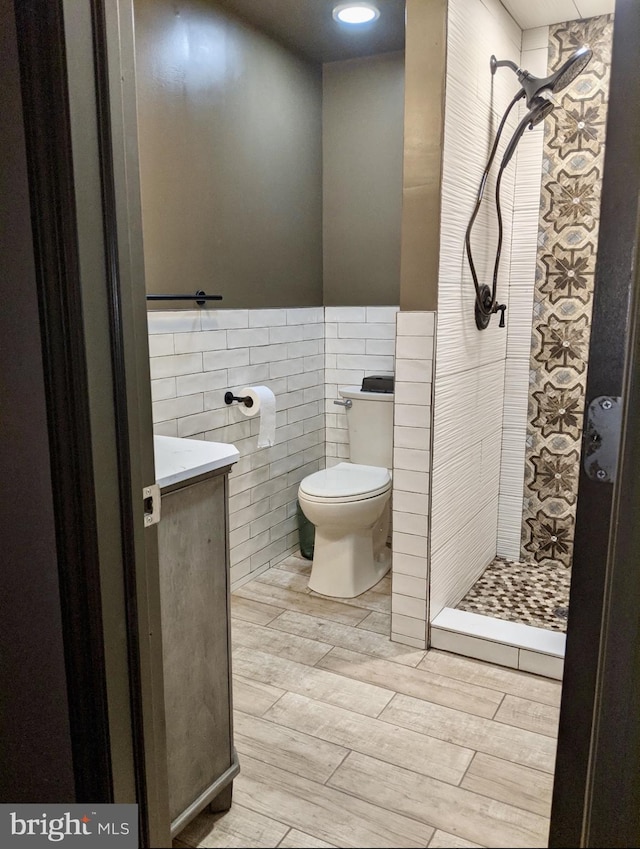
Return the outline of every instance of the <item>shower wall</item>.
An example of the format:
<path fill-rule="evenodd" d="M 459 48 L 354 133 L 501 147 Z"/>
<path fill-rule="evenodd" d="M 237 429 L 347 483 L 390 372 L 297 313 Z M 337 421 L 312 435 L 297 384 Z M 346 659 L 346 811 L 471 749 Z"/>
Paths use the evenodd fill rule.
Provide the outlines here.
<path fill-rule="evenodd" d="M 506 394 L 511 406 L 505 406 L 505 416 L 498 553 L 511 558 L 567 568 L 571 567 L 595 263 L 596 259 L 613 18 L 605 16 L 549 26 L 543 43 L 540 31 L 530 31 L 529 42 L 538 44 L 548 56 L 548 73 L 563 63 L 579 47 L 587 43 L 595 53 L 585 71 L 558 98 L 559 107 L 544 122 L 544 137 L 539 139 L 539 152 L 518 158 L 518 183 L 525 191 L 535 173 L 535 157 L 541 157 L 536 207 L 539 211 L 535 259 L 527 258 L 531 271 L 518 296 L 518 333 L 509 336 Z M 523 200 L 529 215 L 533 200 L 530 191 Z M 523 59 L 523 65 L 536 73 L 547 73 L 546 67 L 530 68 Z"/>
<path fill-rule="evenodd" d="M 531 350 L 531 335 L 540 207 L 540 183 L 543 166 L 544 122 L 525 133 L 519 144 L 513 165 L 516 175 L 510 279 L 510 294 L 507 330 L 507 350 L 503 418 L 501 471 L 497 544 L 497 555 L 519 562 L 520 557 L 525 459 L 528 418 L 529 378 Z M 536 76 L 543 77 L 547 74 L 549 26 L 523 31 L 521 66 Z M 518 119 L 526 113 L 526 104 L 520 103 Z"/>
<path fill-rule="evenodd" d="M 464 234 L 499 119 L 518 88 L 517 78 L 509 70 L 490 75 L 490 55 L 520 63 L 522 32 L 498 0 L 450 0 L 448 17 L 447 72 L 436 356 L 434 397 L 433 464 L 431 518 L 431 619 L 445 606 L 454 606 L 496 554 L 507 335 L 495 316 L 486 332 L 478 332 L 474 321 L 474 286 L 463 254 Z M 495 172 L 486 189 L 486 201 L 474 227 L 473 248 L 481 281 L 490 282 L 496 243 L 496 219 L 492 201 L 495 184 Z M 515 168 L 506 170 L 502 190 L 505 239 L 498 291 L 500 302 L 509 303 L 509 269 Z M 514 131 L 517 118 L 514 114 L 505 129 L 506 138 Z"/>

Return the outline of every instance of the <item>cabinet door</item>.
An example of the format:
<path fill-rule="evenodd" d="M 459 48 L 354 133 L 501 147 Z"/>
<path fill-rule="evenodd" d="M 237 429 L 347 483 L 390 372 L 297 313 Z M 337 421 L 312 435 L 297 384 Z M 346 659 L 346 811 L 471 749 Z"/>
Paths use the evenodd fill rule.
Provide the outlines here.
<path fill-rule="evenodd" d="M 227 607 L 228 580 L 226 557 L 226 507 L 225 476 L 217 476 L 163 495 L 159 535 L 163 647 L 170 802 L 171 820 L 175 819 L 231 765 L 229 657 Z"/>

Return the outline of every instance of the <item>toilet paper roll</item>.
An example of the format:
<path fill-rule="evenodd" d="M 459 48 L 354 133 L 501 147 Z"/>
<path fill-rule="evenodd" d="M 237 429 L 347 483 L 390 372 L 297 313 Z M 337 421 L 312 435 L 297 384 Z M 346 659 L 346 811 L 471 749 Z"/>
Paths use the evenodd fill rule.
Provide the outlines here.
<path fill-rule="evenodd" d="M 276 405 L 274 393 L 267 386 L 257 386 L 253 387 L 244 387 L 238 394 L 242 396 L 250 396 L 253 400 L 253 404 L 250 408 L 243 404 L 239 405 L 242 414 L 248 417 L 254 417 L 260 413 L 260 425 L 258 439 L 258 448 L 273 446 L 275 439 L 276 411 Z"/>

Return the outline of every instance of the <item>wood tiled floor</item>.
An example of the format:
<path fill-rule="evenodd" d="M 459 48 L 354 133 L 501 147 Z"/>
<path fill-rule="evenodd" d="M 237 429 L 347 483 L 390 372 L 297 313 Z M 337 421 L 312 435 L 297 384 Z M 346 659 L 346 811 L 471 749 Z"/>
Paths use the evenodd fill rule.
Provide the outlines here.
<path fill-rule="evenodd" d="M 233 808 L 225 815 L 202 814 L 180 834 L 176 847 L 545 847 L 547 839 L 560 695 L 559 682 L 436 651 L 420 651 L 389 642 L 390 577 L 349 604 L 323 598 L 307 591 L 308 561 L 294 556 L 241 588 L 232 596 L 235 732 L 242 771 L 235 782 Z"/>

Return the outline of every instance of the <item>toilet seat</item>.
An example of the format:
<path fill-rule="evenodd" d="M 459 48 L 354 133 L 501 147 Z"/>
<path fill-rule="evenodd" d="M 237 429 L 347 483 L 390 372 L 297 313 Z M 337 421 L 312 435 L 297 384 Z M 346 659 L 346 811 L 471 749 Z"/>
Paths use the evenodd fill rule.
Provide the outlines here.
<path fill-rule="evenodd" d="M 387 492 L 391 486 L 391 478 L 388 469 L 382 467 L 354 464 L 344 462 L 330 468 L 316 472 L 304 478 L 300 485 L 300 491 L 307 499 L 317 503 L 328 503 L 335 502 L 346 503 L 360 501 L 372 498 Z"/>

